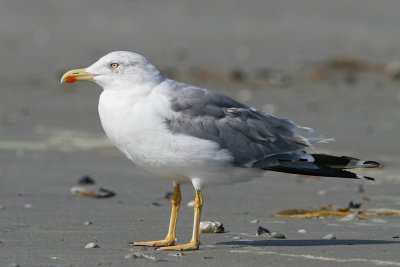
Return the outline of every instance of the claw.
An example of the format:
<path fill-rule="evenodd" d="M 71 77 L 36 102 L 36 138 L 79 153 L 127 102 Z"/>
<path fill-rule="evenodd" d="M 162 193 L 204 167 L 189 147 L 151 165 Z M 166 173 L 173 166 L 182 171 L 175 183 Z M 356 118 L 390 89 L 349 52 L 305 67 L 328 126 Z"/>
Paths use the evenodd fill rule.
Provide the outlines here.
<path fill-rule="evenodd" d="M 171 246 L 166 246 L 158 248 L 157 250 L 164 251 L 183 251 L 198 250 L 199 248 L 199 244 L 193 241 L 190 242 L 186 244 L 177 245 Z"/>

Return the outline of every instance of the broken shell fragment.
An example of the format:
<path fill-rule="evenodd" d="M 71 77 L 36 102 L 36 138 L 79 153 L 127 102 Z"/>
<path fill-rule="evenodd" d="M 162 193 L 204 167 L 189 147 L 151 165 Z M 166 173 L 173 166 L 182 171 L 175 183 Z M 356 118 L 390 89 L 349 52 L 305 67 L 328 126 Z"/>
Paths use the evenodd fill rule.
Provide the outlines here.
<path fill-rule="evenodd" d="M 200 222 L 200 233 L 224 233 L 225 231 L 224 227 L 222 223 L 217 221 L 212 222 L 210 221 L 204 221 Z"/>
<path fill-rule="evenodd" d="M 267 229 L 263 227 L 259 226 L 258 227 L 256 235 L 259 236 L 265 234 L 271 235 L 270 234 L 272 233 Z"/>
<path fill-rule="evenodd" d="M 71 194 L 81 196 L 99 198 L 107 198 L 115 196 L 115 193 L 107 189 L 101 188 L 97 191 L 93 191 L 81 186 L 75 186 L 70 189 Z"/>
<path fill-rule="evenodd" d="M 302 234 L 306 234 L 308 232 L 304 229 L 300 229 L 299 228 L 298 233 Z"/>
<path fill-rule="evenodd" d="M 91 242 L 87 244 L 86 243 L 85 248 L 99 248 L 98 244 L 95 242 Z"/>

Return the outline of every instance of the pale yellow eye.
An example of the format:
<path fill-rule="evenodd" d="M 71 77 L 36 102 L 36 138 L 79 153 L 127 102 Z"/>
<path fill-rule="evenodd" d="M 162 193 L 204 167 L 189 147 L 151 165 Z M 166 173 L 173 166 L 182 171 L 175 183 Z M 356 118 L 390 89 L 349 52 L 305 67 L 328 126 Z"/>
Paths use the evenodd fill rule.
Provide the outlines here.
<path fill-rule="evenodd" d="M 111 69 L 115 69 L 119 67 L 119 64 L 115 62 L 111 63 L 110 62 L 110 67 Z"/>

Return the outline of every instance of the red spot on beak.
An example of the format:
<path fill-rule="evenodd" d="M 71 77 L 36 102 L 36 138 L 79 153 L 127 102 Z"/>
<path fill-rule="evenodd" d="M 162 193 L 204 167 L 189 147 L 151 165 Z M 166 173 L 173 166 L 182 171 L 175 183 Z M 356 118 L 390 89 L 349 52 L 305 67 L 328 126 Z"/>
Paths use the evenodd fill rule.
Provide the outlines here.
<path fill-rule="evenodd" d="M 68 83 L 73 83 L 77 81 L 76 77 L 74 76 L 70 76 L 66 77 L 64 81 Z"/>

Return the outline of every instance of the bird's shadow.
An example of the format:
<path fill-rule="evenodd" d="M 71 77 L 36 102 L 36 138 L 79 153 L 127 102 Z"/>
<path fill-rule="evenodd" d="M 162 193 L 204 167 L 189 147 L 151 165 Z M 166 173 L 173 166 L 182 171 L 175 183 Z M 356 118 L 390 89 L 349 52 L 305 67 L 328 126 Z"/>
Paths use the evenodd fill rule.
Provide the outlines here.
<path fill-rule="evenodd" d="M 289 246 L 287 247 L 294 246 L 323 246 L 346 245 L 365 245 L 388 244 L 400 244 L 400 241 L 378 240 L 351 239 L 337 239 L 333 240 L 313 239 L 304 239 L 286 240 L 288 239 L 282 240 L 274 240 L 268 239 L 266 240 L 240 240 L 220 242 L 216 243 L 216 245 L 236 246 L 243 247 L 260 247 Z"/>

